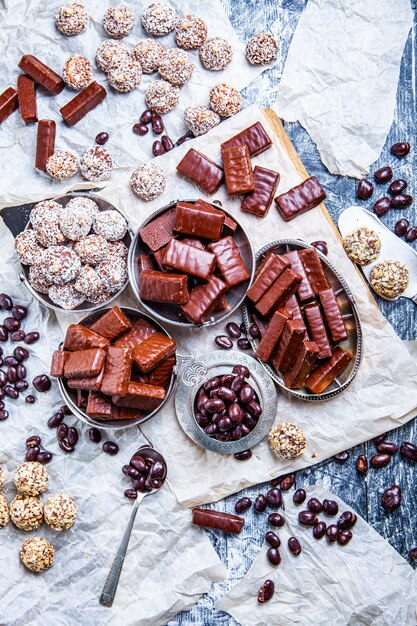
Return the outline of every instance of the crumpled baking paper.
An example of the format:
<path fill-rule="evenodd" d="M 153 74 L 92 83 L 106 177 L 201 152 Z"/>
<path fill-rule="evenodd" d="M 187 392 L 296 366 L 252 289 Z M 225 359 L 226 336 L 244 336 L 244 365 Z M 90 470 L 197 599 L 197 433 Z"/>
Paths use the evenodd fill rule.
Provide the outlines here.
<path fill-rule="evenodd" d="M 83 54 L 93 63 L 95 79 L 106 88 L 108 94 L 105 100 L 82 120 L 70 128 L 63 123 L 59 109 L 78 93 L 66 87 L 59 95 L 55 96 L 37 90 L 38 119 L 53 119 L 57 122 L 56 149 L 71 149 L 78 157 L 94 143 L 95 135 L 106 130 L 111 136 L 106 146 L 113 155 L 115 162 L 114 180 L 123 171 L 130 170 L 152 158 L 152 144 L 157 138 L 151 131 L 143 138 L 132 133 L 132 128 L 145 108 L 144 93 L 149 84 L 159 78 L 158 74 L 144 75 L 138 88 L 127 94 L 115 92 L 109 85 L 106 75 L 98 70 L 94 61 L 97 48 L 107 37 L 100 23 L 105 11 L 111 3 L 91 0 L 86 4 L 91 18 L 90 25 L 84 33 L 71 37 L 64 36 L 55 28 L 55 16 L 63 0 L 50 0 L 46 3 L 39 0 L 16 0 L 0 12 L 0 93 L 8 86 L 15 86 L 19 73 L 18 62 L 23 54 L 33 54 L 60 74 L 67 58 L 73 54 Z M 219 0 L 168 0 L 167 4 L 177 9 L 180 15 L 191 13 L 201 16 L 207 23 L 209 37 L 222 36 L 233 46 L 233 60 L 224 71 L 206 71 L 200 63 L 197 50 L 187 52 L 196 65 L 191 81 L 181 88 L 180 102 L 174 111 L 164 116 L 166 132 L 174 142 L 187 131 L 183 121 L 184 108 L 193 104 L 209 105 L 209 90 L 214 85 L 224 81 L 241 90 L 275 62 L 267 66 L 252 66 L 245 58 L 245 44 L 240 41 Z M 58 195 L 69 183 L 54 181 L 34 168 L 36 140 L 36 124 L 25 126 L 17 110 L 1 125 L 0 140 L 0 161 L 2 165 L 3 185 L 1 201 L 3 205 L 17 205 L 27 201 L 28 193 L 31 198 Z M 151 1 L 124 0 L 123 4 L 131 8 L 135 17 L 135 23 L 130 35 L 122 40 L 132 49 L 139 38 L 147 37 L 140 24 L 141 13 Z M 172 33 L 158 39 L 165 48 L 177 47 Z M 78 174 L 71 179 L 71 184 L 79 184 L 83 179 Z"/>
<path fill-rule="evenodd" d="M 27 533 L 16 528 L 11 522 L 0 530 L 1 561 L 0 576 L 0 625 L 26 626 L 42 624 L 46 626 L 92 624 L 123 626 L 156 626 L 164 624 L 180 611 L 189 609 L 210 587 L 212 581 L 222 580 L 227 574 L 207 535 L 192 526 L 190 512 L 180 508 L 169 486 L 170 476 L 175 474 L 175 467 L 168 465 L 167 483 L 159 492 L 145 498 L 139 507 L 113 608 L 99 606 L 99 598 L 131 511 L 132 504 L 122 493 L 131 484 L 121 472 L 122 465 L 128 462 L 134 451 L 147 442 L 138 429 L 102 431 L 103 439 L 117 441 L 120 446 L 119 455 L 112 457 L 103 453 L 100 446 L 89 441 L 86 425 L 71 416 L 64 419 L 66 423 L 77 427 L 81 438 L 74 453 L 66 455 L 58 448 L 56 434 L 47 427 L 46 420 L 64 404 L 55 382 L 51 390 L 43 394 L 35 392 L 37 402 L 31 406 L 24 402 L 25 393 L 16 401 L 6 400 L 6 409 L 11 413 L 7 420 L 0 422 L 0 464 L 8 471 L 7 483 L 4 492 L 9 502 L 17 493 L 12 481 L 15 469 L 24 461 L 26 437 L 35 434 L 41 436 L 44 447 L 54 453 L 53 460 L 46 466 L 50 479 L 49 491 L 40 498 L 44 502 L 47 496 L 59 492 L 70 493 L 78 508 L 78 518 L 71 529 L 61 532 L 53 531 L 44 523 L 38 531 Z M 29 382 L 37 374 L 49 371 L 50 356 L 62 339 L 62 333 L 54 315 L 32 298 L 18 280 L 19 266 L 13 255 L 12 237 L 2 222 L 0 232 L 2 244 L 2 273 L 1 290 L 10 294 L 19 304 L 30 305 L 29 316 L 22 322 L 25 330 L 39 330 L 42 339 L 29 347 L 31 358 L 26 362 Z M 24 568 L 19 558 L 20 545 L 30 536 L 44 536 L 56 547 L 54 567 L 44 573 L 35 574 Z M 17 344 L 1 344 L 7 355 Z"/>
<path fill-rule="evenodd" d="M 398 0 L 393 4 L 391 0 L 310 0 L 300 18 L 289 49 L 274 108 L 278 115 L 288 121 L 299 120 L 317 145 L 322 161 L 331 173 L 360 178 L 367 173 L 370 165 L 379 157 L 392 123 L 396 102 L 396 93 L 403 49 L 413 22 L 413 14 L 409 0 Z"/>
<path fill-rule="evenodd" d="M 305 505 L 295 506 L 292 501 L 292 492 L 285 492 L 284 499 L 286 525 L 275 530 L 281 540 L 280 552 L 282 560 L 278 567 L 271 566 L 266 556 L 268 545 L 264 544 L 244 579 L 232 588 L 215 606 L 229 613 L 243 626 L 310 626 L 315 623 L 324 626 L 390 626 L 396 624 L 403 626 L 414 626 L 417 622 L 417 575 L 411 566 L 360 516 L 352 531 L 354 536 L 348 545 L 328 544 L 326 537 L 316 541 L 312 535 L 312 528 L 301 526 L 296 518 Z M 308 497 L 326 498 L 338 501 L 340 513 L 351 508 L 337 496 L 316 485 L 307 487 Z M 275 594 L 271 600 L 261 605 L 257 600 L 258 590 L 267 578 L 275 582 Z M 297 536 L 302 547 L 302 553 L 296 558 L 288 550 L 287 544 L 289 536 Z M 321 514 L 317 517 L 331 525 L 338 519 Z"/>

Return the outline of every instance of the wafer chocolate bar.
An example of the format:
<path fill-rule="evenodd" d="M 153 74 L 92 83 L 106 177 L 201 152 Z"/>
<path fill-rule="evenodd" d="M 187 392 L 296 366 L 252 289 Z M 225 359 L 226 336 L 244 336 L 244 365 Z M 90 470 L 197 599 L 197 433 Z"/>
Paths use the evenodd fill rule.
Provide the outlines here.
<path fill-rule="evenodd" d="M 18 64 L 24 73 L 30 76 L 34 81 L 42 86 L 48 91 L 55 94 L 61 92 L 64 87 L 64 81 L 57 73 L 43 63 L 33 55 L 24 55 Z"/>
<path fill-rule="evenodd" d="M 348 335 L 344 321 L 341 314 L 334 290 L 330 288 L 326 290 L 319 292 L 319 297 L 331 336 L 334 343 L 337 343 L 346 339 L 347 339 Z"/>
<path fill-rule="evenodd" d="M 298 319 L 302 321 L 303 321 L 303 317 L 301 309 L 296 296 L 297 295 L 293 294 L 286 300 L 283 306 L 286 309 L 291 311 L 293 320 L 294 319 Z M 278 309 L 282 311 L 282 308 Z"/>
<path fill-rule="evenodd" d="M 268 316 L 275 310 L 283 306 L 290 296 L 294 294 L 301 282 L 302 278 L 298 273 L 287 267 L 278 277 L 271 286 L 258 301 L 255 306 L 256 310 L 263 316 Z"/>
<path fill-rule="evenodd" d="M 12 87 L 8 87 L 0 96 L 0 124 L 12 114 L 18 107 L 18 95 L 16 90 Z"/>
<path fill-rule="evenodd" d="M 239 133 L 221 144 L 222 150 L 242 144 L 246 144 L 248 148 L 250 156 L 253 157 L 265 151 L 272 145 L 272 141 L 262 125 L 259 121 Z"/>
<path fill-rule="evenodd" d="M 212 194 L 216 192 L 223 180 L 224 175 L 222 168 L 206 156 L 199 152 L 191 148 L 185 155 L 176 168 L 179 173 L 187 179 L 195 184 L 208 194 Z"/>
<path fill-rule="evenodd" d="M 334 350 L 331 357 L 320 363 L 307 378 L 305 382 L 306 387 L 313 393 L 322 393 L 346 368 L 352 358 L 352 354 L 337 346 Z"/>
<path fill-rule="evenodd" d="M 155 386 L 151 384 L 145 384 L 134 382 L 128 382 L 125 394 L 123 395 L 116 395 L 112 397 L 113 403 L 118 406 L 138 409 L 142 411 L 152 411 L 160 405 L 165 398 L 166 394 L 165 390 L 161 387 Z"/>
<path fill-rule="evenodd" d="M 20 112 L 22 118 L 26 125 L 37 122 L 37 110 L 36 99 L 35 84 L 32 78 L 24 74 L 23 74 L 18 77 L 17 84 L 18 99 Z"/>
<path fill-rule="evenodd" d="M 167 388 L 171 380 L 172 373 L 176 360 L 175 355 L 172 355 L 163 361 L 152 370 L 149 373 L 148 379 L 148 383 L 159 387 Z"/>
<path fill-rule="evenodd" d="M 307 377 L 310 373 L 318 357 L 319 349 L 315 342 L 304 340 L 300 350 L 296 359 L 290 370 L 284 374 L 284 384 L 291 389 L 302 388 Z"/>
<path fill-rule="evenodd" d="M 194 276 L 203 280 L 207 280 L 214 270 L 216 266 L 216 257 L 213 253 L 185 244 L 181 241 L 172 238 L 165 250 L 163 262 L 166 267 Z"/>
<path fill-rule="evenodd" d="M 114 420 L 128 420 L 135 419 L 141 416 L 140 410 L 135 408 L 123 407 L 112 404 L 112 408 L 111 419 Z"/>
<path fill-rule="evenodd" d="M 141 272 L 147 270 L 155 270 L 155 265 L 152 259 L 149 255 L 140 255 L 139 260 L 139 271 Z"/>
<path fill-rule="evenodd" d="M 269 361 L 281 335 L 287 320 L 292 317 L 292 313 L 286 314 L 284 309 L 279 310 L 274 313 L 268 326 L 262 335 L 262 338 L 255 353 L 256 356 L 265 362 Z"/>
<path fill-rule="evenodd" d="M 121 395 L 125 393 L 127 384 L 129 382 L 132 368 L 133 351 L 130 347 L 110 346 L 108 350 L 101 387 L 102 394 L 111 395 Z"/>
<path fill-rule="evenodd" d="M 158 365 L 163 360 L 175 353 L 176 347 L 176 343 L 174 340 L 159 332 L 156 332 L 133 350 L 133 359 L 135 364 L 141 372 L 147 373 Z"/>
<path fill-rule="evenodd" d="M 246 195 L 242 201 L 241 205 L 241 209 L 246 212 L 251 213 L 259 217 L 265 217 L 269 210 L 278 186 L 280 178 L 280 174 L 272 170 L 255 165 L 253 172 L 254 182 L 254 190 Z"/>
<path fill-rule="evenodd" d="M 312 340 L 316 343 L 319 349 L 318 359 L 321 359 L 331 357 L 331 349 L 324 322 L 319 305 L 313 304 L 304 308 L 304 312 Z"/>
<path fill-rule="evenodd" d="M 89 391 L 86 409 L 86 414 L 91 417 L 95 419 L 110 420 L 112 419 L 112 406 L 111 399 L 99 392 Z"/>
<path fill-rule="evenodd" d="M 89 378 L 76 378 L 68 380 L 67 384 L 69 388 L 74 389 L 78 389 L 88 391 L 96 391 L 100 390 L 104 374 L 104 366 L 100 373 L 96 376 Z"/>
<path fill-rule="evenodd" d="M 198 200 L 195 204 L 180 202 L 176 205 L 175 213 L 174 230 L 179 233 L 207 239 L 217 240 L 221 238 L 223 224 L 225 219 L 225 215 L 223 211 L 216 209 L 209 204 L 202 200 Z"/>
<path fill-rule="evenodd" d="M 76 389 L 76 403 L 77 407 L 81 408 L 86 409 L 88 400 L 88 393 L 83 390 Z"/>
<path fill-rule="evenodd" d="M 215 254 L 218 268 L 229 289 L 247 280 L 249 280 L 250 276 L 245 266 L 238 248 L 234 240 L 230 235 L 208 245 L 208 249 Z"/>
<path fill-rule="evenodd" d="M 275 198 L 275 202 L 282 217 L 285 221 L 289 221 L 319 205 L 326 197 L 326 194 L 315 177 L 310 177 L 299 185 L 282 194 Z"/>
<path fill-rule="evenodd" d="M 197 286 L 190 291 L 190 296 L 188 302 L 180 308 L 185 316 L 192 322 L 196 324 L 201 324 L 205 320 L 213 313 L 228 290 L 227 285 L 220 279 L 216 276 L 212 275 L 207 283 Z"/>
<path fill-rule="evenodd" d="M 141 298 L 146 301 L 161 302 L 176 304 L 185 304 L 189 299 L 189 294 L 187 280 L 187 275 L 183 274 L 169 273 L 161 272 L 150 270 L 146 270 L 140 274 L 140 283 L 139 285 Z"/>
<path fill-rule="evenodd" d="M 154 252 L 164 246 L 175 236 L 174 231 L 174 224 L 176 209 L 172 208 L 155 218 L 140 230 L 140 235 L 143 242 Z"/>
<path fill-rule="evenodd" d="M 312 287 L 310 283 L 305 270 L 298 251 L 294 250 L 284 254 L 284 258 L 290 263 L 292 269 L 294 270 L 302 276 L 302 280 L 298 288 L 297 293 L 298 298 L 302 304 L 303 303 L 313 299 L 314 297 L 314 292 Z"/>
<path fill-rule="evenodd" d="M 225 219 L 223 225 L 222 232 L 222 236 L 233 235 L 234 235 L 236 231 L 238 226 L 236 221 L 235 221 L 229 216 L 225 214 Z"/>
<path fill-rule="evenodd" d="M 200 239 L 191 237 L 183 237 L 180 241 L 184 244 L 194 247 L 200 250 L 206 250 L 206 246 L 202 243 Z"/>
<path fill-rule="evenodd" d="M 64 365 L 64 376 L 69 379 L 74 378 L 88 378 L 96 376 L 100 373 L 103 367 L 106 356 L 106 354 L 104 350 L 100 348 L 96 348 L 73 352 L 69 352 Z"/>
<path fill-rule="evenodd" d="M 290 370 L 296 360 L 305 338 L 306 330 L 304 323 L 300 320 L 291 319 L 286 321 L 285 325 L 276 350 L 272 357 L 272 365 L 283 374 Z"/>
<path fill-rule="evenodd" d="M 53 155 L 55 147 L 56 125 L 55 121 L 51 120 L 39 120 L 37 128 L 37 139 L 36 148 L 35 167 L 46 172 L 46 163 L 49 157 Z"/>
<path fill-rule="evenodd" d="M 129 330 L 116 340 L 113 345 L 117 347 L 127 347 L 134 348 L 156 332 L 154 325 L 150 323 L 147 319 L 141 318 L 134 323 Z"/>
<path fill-rule="evenodd" d="M 62 377 L 64 374 L 64 369 L 65 363 L 69 352 L 62 350 L 55 350 L 52 356 L 50 371 L 50 375 L 54 377 Z"/>
<path fill-rule="evenodd" d="M 286 269 L 290 267 L 290 264 L 282 257 L 272 254 L 271 254 L 266 257 L 262 263 L 262 270 L 257 274 L 253 283 L 246 295 L 255 304 L 265 293 L 282 273 Z"/>
<path fill-rule="evenodd" d="M 119 307 L 115 306 L 105 313 L 95 322 L 91 325 L 90 330 L 91 330 L 105 338 L 111 341 L 129 329 L 131 325 L 131 322 Z"/>
<path fill-rule="evenodd" d="M 165 266 L 163 261 L 166 249 L 167 246 L 165 246 L 154 252 L 153 257 L 158 269 L 159 270 L 163 272 L 167 272 L 167 267 Z"/>
<path fill-rule="evenodd" d="M 209 509 L 194 508 L 192 511 L 192 524 L 209 528 L 213 528 L 232 533 L 239 534 L 244 526 L 245 520 L 241 517 L 235 515 Z"/>
<path fill-rule="evenodd" d="M 62 117 L 67 125 L 72 126 L 78 122 L 103 101 L 107 95 L 106 89 L 95 81 L 93 81 L 64 106 L 60 110 Z"/>
<path fill-rule="evenodd" d="M 91 348 L 99 348 L 106 349 L 110 344 L 109 340 L 105 338 L 88 328 L 79 324 L 71 324 L 68 328 L 65 336 L 64 345 L 64 350 L 73 351 L 79 351 Z"/>
<path fill-rule="evenodd" d="M 225 178 L 227 189 L 230 195 L 243 194 L 254 190 L 255 188 L 253 171 L 248 148 L 246 144 L 242 144 L 238 146 L 222 149 L 222 155 Z"/>
<path fill-rule="evenodd" d="M 322 264 L 318 255 L 314 247 L 309 249 L 304 249 L 299 251 L 299 256 L 304 267 L 307 278 L 315 295 L 324 290 L 329 289 L 330 286 L 324 272 Z"/>

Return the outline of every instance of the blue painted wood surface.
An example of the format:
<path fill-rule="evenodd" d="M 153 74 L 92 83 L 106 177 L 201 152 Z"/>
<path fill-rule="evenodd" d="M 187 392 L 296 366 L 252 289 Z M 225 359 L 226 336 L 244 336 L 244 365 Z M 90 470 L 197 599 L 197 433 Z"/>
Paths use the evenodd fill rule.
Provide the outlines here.
<path fill-rule="evenodd" d="M 379 470 L 370 470 L 365 478 L 358 476 L 355 466 L 356 457 L 363 452 L 369 457 L 375 453 L 373 443 L 368 443 L 350 450 L 350 459 L 342 466 L 330 460 L 311 469 L 296 472 L 296 485 L 301 486 L 317 483 L 337 494 L 356 510 L 388 541 L 407 559 L 410 548 L 417 546 L 417 529 L 416 468 L 395 456 L 386 468 Z M 307 0 L 222 0 L 231 21 L 243 42 L 256 33 L 269 30 L 280 42 L 279 65 L 265 73 L 244 91 L 246 104 L 255 102 L 266 107 L 274 102 L 275 94 L 292 36 L 299 17 Z M 237 623 L 228 614 L 213 609 L 213 603 L 242 578 L 259 550 L 266 528 L 266 516 L 259 516 L 251 510 L 245 514 L 246 524 L 240 536 L 225 536 L 215 530 L 209 533 L 216 550 L 228 569 L 228 581 L 217 584 L 188 612 L 180 614 L 169 622 L 169 626 L 211 626 L 215 625 L 231 626 Z M 412 0 L 415 18 L 414 27 L 406 45 L 401 70 L 395 118 L 381 157 L 370 172 L 387 163 L 393 165 L 395 176 L 409 180 L 409 193 L 416 197 L 417 145 L 416 61 L 417 53 L 417 0 Z M 356 202 L 355 195 L 356 184 L 355 180 L 330 175 L 321 163 L 316 147 L 299 123 L 285 124 L 286 129 L 309 173 L 318 177 L 327 192 L 326 206 L 335 221 L 343 209 Z M 417 340 L 417 307 L 410 301 L 403 298 L 395 304 L 378 300 L 378 304 L 402 339 Z M 401 508 L 390 515 L 385 514 L 380 504 L 380 496 L 384 488 L 394 483 L 402 485 L 403 501 Z M 215 507 L 233 514 L 235 502 L 244 495 L 253 498 L 262 490 L 265 494 L 266 485 L 251 488 L 224 500 Z M 400 217 L 407 217 L 412 225 L 417 223 L 417 212 L 414 206 L 405 211 L 391 210 L 382 219 L 391 229 Z M 405 440 L 417 442 L 417 430 L 414 421 L 390 434 L 389 439 L 399 444 Z M 396 141 L 409 141 L 412 145 L 412 152 L 407 159 L 400 161 L 390 155 L 389 146 Z M 390 400 L 388 396 L 385 401 L 389 407 Z"/>

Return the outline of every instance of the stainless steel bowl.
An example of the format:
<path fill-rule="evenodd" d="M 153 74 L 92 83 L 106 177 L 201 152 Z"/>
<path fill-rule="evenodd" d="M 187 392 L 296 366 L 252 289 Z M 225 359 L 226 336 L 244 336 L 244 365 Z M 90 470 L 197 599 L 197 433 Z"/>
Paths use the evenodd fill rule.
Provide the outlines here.
<path fill-rule="evenodd" d="M 363 337 L 358 310 L 352 293 L 346 281 L 326 256 L 316 249 L 324 267 L 324 271 L 329 283 L 336 293 L 343 318 L 348 328 L 349 334 L 348 339 L 337 344 L 351 352 L 353 357 L 348 366 L 336 380 L 321 394 L 314 394 L 304 387 L 300 389 L 290 389 L 285 386 L 282 375 L 268 364 L 258 359 L 260 363 L 279 387 L 291 395 L 300 399 L 310 401 L 321 401 L 328 400 L 340 394 L 347 389 L 355 377 L 359 368 L 362 356 Z M 257 252 L 256 259 L 257 265 L 265 254 L 272 251 L 281 254 L 294 250 L 307 249 L 313 247 L 300 240 L 285 239 L 272 242 Z M 243 308 L 243 317 L 247 331 L 253 321 L 251 308 L 246 301 Z M 259 343 L 259 339 L 253 339 L 248 331 L 248 336 L 255 352 Z"/>
<path fill-rule="evenodd" d="M 59 388 L 62 396 L 65 402 L 70 408 L 74 415 L 89 425 L 98 427 L 102 429 L 115 430 L 113 429 L 127 428 L 139 425 L 149 420 L 154 417 L 159 413 L 169 400 L 175 387 L 177 377 L 175 365 L 167 391 L 165 399 L 155 410 L 148 414 L 131 420 L 120 420 L 106 421 L 96 420 L 88 416 L 82 409 L 77 406 L 76 399 L 76 390 L 70 389 L 67 384 L 65 379 L 57 378 Z M 149 316 L 137 310 L 125 307 L 120 307 L 121 309 L 133 324 L 139 319 L 145 319 L 151 323 L 162 333 L 171 339 L 170 334 L 159 323 Z M 95 312 L 89 315 L 79 322 L 79 323 L 88 328 L 108 310 L 108 308 Z"/>
<path fill-rule="evenodd" d="M 129 252 L 128 261 L 128 269 L 130 282 L 135 295 L 143 307 L 153 316 L 163 322 L 182 327 L 195 327 L 196 325 L 190 322 L 186 318 L 181 316 L 180 306 L 176 305 L 143 301 L 140 296 L 140 285 L 139 256 L 151 253 L 150 249 L 141 239 L 139 233 L 142 228 L 157 217 L 174 207 L 181 200 L 176 200 L 156 211 L 144 221 L 133 239 Z M 218 312 L 211 315 L 210 319 L 206 320 L 201 326 L 211 326 L 222 322 L 231 315 L 243 303 L 246 292 L 252 282 L 255 268 L 255 260 L 254 253 L 250 239 L 245 229 L 241 226 L 236 217 L 222 207 L 212 203 L 213 208 L 220 209 L 234 220 L 238 225 L 234 238 L 246 267 L 250 275 L 250 279 L 231 289 L 226 295 L 231 310 Z M 197 201 L 187 199 L 183 202 L 194 203 Z"/>
<path fill-rule="evenodd" d="M 21 264 L 22 271 L 20 275 L 21 280 L 25 286 L 35 298 L 49 308 L 58 311 L 64 312 L 69 314 L 83 312 L 93 312 L 107 306 L 117 299 L 123 292 L 130 283 L 128 278 L 122 288 L 103 303 L 93 304 L 86 301 L 73 309 L 65 309 L 53 303 L 47 294 L 40 293 L 33 288 L 29 281 L 29 266 Z M 72 198 L 79 197 L 87 197 L 97 203 L 98 207 L 100 211 L 115 210 L 122 214 L 124 218 L 126 218 L 120 210 L 106 200 L 94 194 L 86 193 L 69 193 L 66 195 L 50 199 L 65 207 Z M 128 223 L 128 229 L 122 241 L 129 249 L 132 241 L 133 233 Z M 25 230 L 32 229 L 30 221 L 26 225 Z"/>

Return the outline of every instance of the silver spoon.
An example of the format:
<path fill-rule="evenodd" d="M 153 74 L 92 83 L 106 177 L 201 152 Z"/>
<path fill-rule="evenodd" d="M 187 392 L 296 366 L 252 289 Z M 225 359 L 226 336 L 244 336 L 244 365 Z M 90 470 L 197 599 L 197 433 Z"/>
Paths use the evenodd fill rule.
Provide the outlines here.
<path fill-rule="evenodd" d="M 146 459 L 151 459 L 156 462 L 162 463 L 164 467 L 161 477 L 156 480 L 155 484 L 160 483 L 146 492 L 139 492 L 137 498 L 134 503 L 129 520 L 114 560 L 105 583 L 99 600 L 101 604 L 108 607 L 112 606 L 115 596 L 126 553 L 130 538 L 131 533 L 138 509 L 139 505 L 145 497 L 154 493 L 161 488 L 166 478 L 166 463 L 162 455 L 152 447 L 144 445 L 135 452 L 132 458 L 139 456 Z"/>

